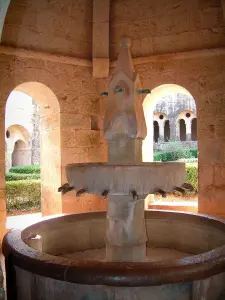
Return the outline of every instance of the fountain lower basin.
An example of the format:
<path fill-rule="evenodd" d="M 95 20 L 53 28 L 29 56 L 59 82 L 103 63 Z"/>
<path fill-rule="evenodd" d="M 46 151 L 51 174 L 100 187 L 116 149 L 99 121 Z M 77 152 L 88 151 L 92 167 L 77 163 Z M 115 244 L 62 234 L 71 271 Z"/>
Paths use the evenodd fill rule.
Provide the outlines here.
<path fill-rule="evenodd" d="M 114 263 L 91 259 L 77 258 L 73 257 L 73 253 L 79 253 L 93 249 L 101 249 L 105 247 L 106 213 L 102 212 L 68 215 L 54 218 L 37 223 L 22 231 L 16 230 L 8 233 L 3 242 L 3 252 L 6 258 L 6 268 L 8 292 L 8 300 L 22 299 L 27 300 L 40 299 L 44 300 L 61 299 L 97 299 L 101 300 L 134 299 L 187 300 L 210 299 L 217 300 L 224 299 L 222 295 L 224 289 L 225 271 L 225 222 L 221 220 L 208 216 L 166 211 L 145 211 L 145 217 L 148 240 L 147 247 L 151 249 L 164 249 L 158 257 L 153 255 L 150 262 L 140 263 Z"/>

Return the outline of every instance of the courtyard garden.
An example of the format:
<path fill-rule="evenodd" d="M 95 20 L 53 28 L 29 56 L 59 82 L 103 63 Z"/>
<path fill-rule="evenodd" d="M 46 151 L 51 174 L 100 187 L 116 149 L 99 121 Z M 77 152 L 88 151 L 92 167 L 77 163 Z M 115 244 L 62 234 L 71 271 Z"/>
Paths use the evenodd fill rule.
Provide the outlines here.
<path fill-rule="evenodd" d="M 6 188 L 7 208 L 7 212 L 9 215 L 12 214 L 32 212 L 37 212 L 41 211 L 41 194 L 40 171 L 40 165 L 33 165 L 31 166 L 19 166 L 11 168 L 7 174 L 6 172 Z"/>

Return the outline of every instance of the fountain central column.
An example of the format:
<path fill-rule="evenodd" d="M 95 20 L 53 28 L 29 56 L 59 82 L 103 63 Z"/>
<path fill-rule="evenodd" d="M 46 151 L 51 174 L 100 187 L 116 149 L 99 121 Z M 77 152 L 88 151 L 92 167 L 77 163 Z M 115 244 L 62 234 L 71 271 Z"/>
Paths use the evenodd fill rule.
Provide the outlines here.
<path fill-rule="evenodd" d="M 147 239 L 146 232 L 144 214 L 144 199 L 136 199 L 131 195 L 108 195 L 107 222 L 106 249 L 106 260 L 109 261 L 120 262 L 131 261 L 129 262 L 145 261 L 146 255 L 146 243 Z"/>
<path fill-rule="evenodd" d="M 146 136 L 146 127 L 142 105 L 143 99 L 140 81 L 138 74 L 134 72 L 134 68 L 130 52 L 130 39 L 124 38 L 121 44 L 120 51 L 115 71 L 109 83 L 108 104 L 104 124 L 104 136 L 108 143 L 108 164 L 113 165 L 122 165 L 121 172 L 125 171 L 127 165 L 142 165 L 142 141 Z M 126 261 L 144 261 L 146 257 L 146 243 L 147 239 L 145 226 L 144 213 L 144 199 L 139 197 L 135 190 L 131 188 L 129 194 L 111 194 L 110 191 L 107 199 L 108 203 L 107 214 L 106 254 L 107 261 L 117 261 L 121 262 Z"/>

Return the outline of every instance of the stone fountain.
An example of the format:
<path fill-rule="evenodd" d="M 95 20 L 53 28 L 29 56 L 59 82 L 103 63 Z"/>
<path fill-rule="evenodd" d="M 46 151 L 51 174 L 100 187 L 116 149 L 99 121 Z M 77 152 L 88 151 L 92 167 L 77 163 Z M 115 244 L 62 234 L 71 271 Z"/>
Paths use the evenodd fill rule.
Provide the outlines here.
<path fill-rule="evenodd" d="M 155 299 L 160 300 L 224 300 L 225 260 L 225 222 L 212 217 L 167 211 L 144 211 L 144 200 L 147 195 L 158 192 L 163 195 L 174 190 L 181 192 L 186 188 L 191 189 L 190 185 L 184 184 L 185 166 L 181 163 L 142 163 L 142 142 L 146 135 L 146 128 L 142 105 L 144 93 L 150 92 L 141 88 L 139 76 L 135 73 L 130 52 L 130 40 L 124 37 L 121 44 L 120 52 L 116 67 L 109 84 L 109 90 L 101 94 L 108 97 L 108 105 L 104 125 L 104 136 L 108 143 L 108 163 L 72 164 L 66 167 L 68 183 L 58 189 L 63 193 L 76 189 L 78 197 L 85 193 L 98 194 L 107 200 L 107 212 L 100 212 L 66 215 L 39 222 L 21 231 L 16 230 L 8 233 L 3 242 L 3 252 L 5 256 L 6 264 L 7 300 L 60 300 L 64 298 L 68 300 L 118 300 L 122 299 L 137 300 Z"/>
<path fill-rule="evenodd" d="M 115 262 L 128 261 L 145 261 L 146 257 L 146 246 L 147 238 L 145 226 L 144 211 L 144 200 L 148 194 L 152 194 L 158 191 L 172 191 L 175 187 L 184 183 L 185 169 L 184 164 L 178 163 L 168 164 L 142 163 L 142 142 L 145 138 L 147 134 L 146 124 L 142 105 L 143 101 L 143 94 L 151 92 L 148 90 L 142 90 L 139 75 L 135 73 L 130 51 L 130 47 L 131 43 L 129 38 L 123 38 L 121 44 L 120 52 L 115 71 L 109 83 L 109 91 L 101 93 L 108 96 L 108 104 L 104 124 L 104 137 L 108 142 L 108 164 L 71 164 L 66 167 L 66 171 L 69 184 L 72 188 L 78 190 L 78 196 L 82 193 L 100 194 L 107 197 L 107 222 L 106 245 L 106 260 Z"/>

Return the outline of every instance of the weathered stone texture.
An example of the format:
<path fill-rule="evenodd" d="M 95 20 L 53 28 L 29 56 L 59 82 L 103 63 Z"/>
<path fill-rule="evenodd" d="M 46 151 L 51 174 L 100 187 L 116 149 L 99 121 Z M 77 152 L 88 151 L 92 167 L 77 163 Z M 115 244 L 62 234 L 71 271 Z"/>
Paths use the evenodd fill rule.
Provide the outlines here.
<path fill-rule="evenodd" d="M 126 35 L 131 36 L 133 40 L 132 53 L 132 57 L 144 56 L 148 56 L 153 53 L 165 53 L 179 51 L 216 47 L 225 45 L 224 38 L 225 33 L 223 25 L 223 21 L 222 8 L 219 0 L 211 1 L 179 1 L 173 0 L 169 1 L 163 0 L 150 2 L 146 0 L 139 1 L 135 0 L 125 0 L 121 1 L 117 0 L 111 2 L 111 21 L 110 25 L 111 43 L 110 45 L 113 58 L 116 58 L 119 50 L 119 40 L 122 35 Z"/>
<path fill-rule="evenodd" d="M 23 48 L 43 51 L 79 57 L 80 58 L 90 58 L 92 49 L 91 41 L 92 39 L 92 27 L 91 23 L 92 17 L 92 0 L 83 0 L 71 1 L 73 0 L 47 2 L 43 0 L 39 1 L 35 1 L 31 0 L 27 1 L 17 0 L 12 0 L 6 17 L 2 38 L 2 42 L 7 45 L 17 46 Z"/>
<path fill-rule="evenodd" d="M 99 91 L 100 79 L 92 80 L 91 73 L 91 69 L 85 68 L 77 67 L 32 59 L 26 59 L 4 56 L 0 56 L 0 68 L 2 71 L 0 76 L 1 96 L 1 107 L 3 107 L 9 93 L 19 85 L 19 90 L 24 92 L 31 96 L 38 105 L 40 113 L 40 136 L 42 180 L 42 210 L 44 215 L 63 212 L 64 207 L 69 207 L 62 204 L 66 200 L 67 196 L 61 197 L 57 190 L 66 179 L 62 174 L 62 170 L 67 163 L 71 162 L 70 160 L 81 162 L 87 161 L 94 162 L 106 161 L 106 149 L 98 130 L 91 130 L 91 121 L 95 115 L 97 117 L 100 110 L 99 103 Z M 73 201 L 69 206 L 70 212 L 77 211 L 76 202 Z M 97 202 L 93 202 L 93 208 L 87 201 L 88 209 L 97 210 L 95 207 Z M 76 161 L 74 152 L 77 147 L 79 155 Z M 42 86 L 32 86 L 31 82 L 44 84 Z M 4 165 L 4 148 L 0 156 Z M 4 139 L 4 125 L 1 129 L 2 138 Z M 86 199 L 83 203 L 83 211 L 85 211 Z M 3 113 L 1 117 L 4 123 Z M 4 178 L 2 189 L 4 190 Z M 6 200 L 2 195 L 2 201 Z"/>

